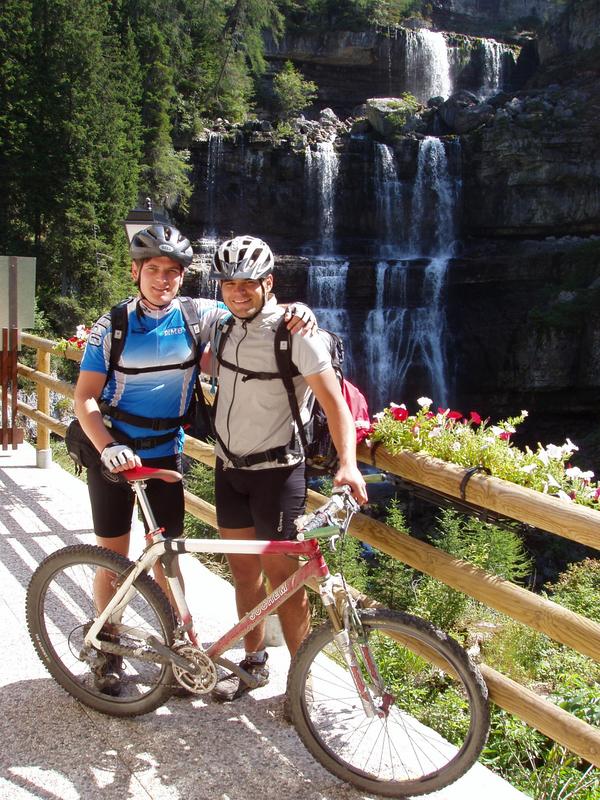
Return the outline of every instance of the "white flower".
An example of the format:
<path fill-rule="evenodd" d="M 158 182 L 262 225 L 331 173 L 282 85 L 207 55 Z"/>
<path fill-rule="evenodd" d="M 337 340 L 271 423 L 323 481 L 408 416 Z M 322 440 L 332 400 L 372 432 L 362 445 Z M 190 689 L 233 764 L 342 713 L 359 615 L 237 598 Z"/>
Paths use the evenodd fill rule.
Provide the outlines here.
<path fill-rule="evenodd" d="M 392 402 L 390 402 L 390 408 L 401 408 L 405 410 L 406 410 L 406 406 L 405 404 L 401 404 L 399 405 Z"/>
<path fill-rule="evenodd" d="M 554 460 L 563 461 L 563 447 L 559 447 L 553 444 L 548 444 L 546 447 L 546 451 L 547 455 L 550 459 Z"/>
<path fill-rule="evenodd" d="M 570 467 L 565 470 L 565 473 L 568 477 L 573 479 L 590 480 L 594 477 L 594 473 L 591 471 L 583 471 L 578 467 Z"/>
<path fill-rule="evenodd" d="M 428 437 L 429 438 L 436 438 L 440 436 L 442 432 L 442 428 L 440 427 L 435 427 L 429 432 Z"/>
<path fill-rule="evenodd" d="M 523 418 L 527 418 L 528 416 L 528 411 L 526 410 L 521 410 L 521 415 Z"/>
<path fill-rule="evenodd" d="M 454 451 L 458 451 L 461 449 L 461 445 L 458 441 L 454 441 L 452 445 L 452 450 Z"/>
<path fill-rule="evenodd" d="M 417 399 L 417 403 L 420 407 L 425 408 L 426 408 L 430 407 L 433 401 L 430 398 L 423 396 Z"/>
<path fill-rule="evenodd" d="M 556 488 L 560 487 L 559 483 L 553 476 L 549 474 L 547 477 L 547 480 L 548 486 Z"/>
<path fill-rule="evenodd" d="M 568 455 L 579 450 L 580 449 L 567 438 L 565 443 L 562 448 L 564 453 Z"/>
<path fill-rule="evenodd" d="M 545 449 L 541 449 L 537 454 L 538 459 L 546 466 L 548 466 L 549 462 L 549 457 L 547 452 Z"/>
<path fill-rule="evenodd" d="M 382 411 L 383 412 L 378 412 L 373 415 L 373 419 L 378 422 L 381 421 L 384 416 L 384 412 Z"/>
<path fill-rule="evenodd" d="M 557 495 L 560 499 L 565 500 L 569 502 L 572 502 L 572 498 L 566 493 L 565 493 L 562 489 L 557 492 Z"/>
<path fill-rule="evenodd" d="M 532 463 L 521 467 L 521 471 L 526 473 L 529 474 L 535 471 L 538 467 L 535 463 Z"/>

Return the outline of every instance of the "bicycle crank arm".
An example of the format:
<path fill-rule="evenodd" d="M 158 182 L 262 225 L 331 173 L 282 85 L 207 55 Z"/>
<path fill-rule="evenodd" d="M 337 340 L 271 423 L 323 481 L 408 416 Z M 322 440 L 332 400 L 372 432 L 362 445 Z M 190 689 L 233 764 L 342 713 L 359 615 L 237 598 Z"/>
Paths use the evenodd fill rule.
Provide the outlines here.
<path fill-rule="evenodd" d="M 214 663 L 229 670 L 252 689 L 259 687 L 259 679 L 246 671 L 237 664 L 232 662 L 227 659 L 222 657 L 214 658 Z"/>
<path fill-rule="evenodd" d="M 146 640 L 147 644 L 153 648 L 168 661 L 172 662 L 185 671 L 191 674 L 195 674 L 198 671 L 196 665 L 183 657 L 175 653 L 161 642 L 155 636 L 149 636 Z"/>

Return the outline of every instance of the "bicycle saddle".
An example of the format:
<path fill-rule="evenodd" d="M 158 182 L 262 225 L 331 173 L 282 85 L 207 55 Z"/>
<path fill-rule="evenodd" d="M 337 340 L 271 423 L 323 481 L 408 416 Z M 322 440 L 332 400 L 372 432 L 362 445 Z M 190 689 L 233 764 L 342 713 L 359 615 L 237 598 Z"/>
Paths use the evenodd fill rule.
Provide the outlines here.
<path fill-rule="evenodd" d="M 140 466 L 130 470 L 125 470 L 120 473 L 127 481 L 131 482 L 142 481 L 152 479 L 159 479 L 169 483 L 175 483 L 182 480 L 182 475 L 178 472 L 173 470 Z"/>

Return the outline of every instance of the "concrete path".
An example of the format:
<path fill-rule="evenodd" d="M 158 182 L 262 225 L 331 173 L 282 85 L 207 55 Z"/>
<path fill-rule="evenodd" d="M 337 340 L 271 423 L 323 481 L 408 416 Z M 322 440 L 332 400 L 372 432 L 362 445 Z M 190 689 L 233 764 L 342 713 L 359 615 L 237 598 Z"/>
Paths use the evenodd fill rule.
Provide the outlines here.
<path fill-rule="evenodd" d="M 288 659 L 284 646 L 269 649 L 272 679 L 268 685 L 226 707 L 207 701 L 174 699 L 153 714 L 125 721 L 98 714 L 72 699 L 47 675 L 29 640 L 24 617 L 25 594 L 32 571 L 47 554 L 70 543 L 94 543 L 86 485 L 55 465 L 45 471 L 35 468 L 35 450 L 27 444 L 15 451 L 0 452 L 0 633 L 2 644 L 0 663 L 0 800 L 97 800 L 282 800 L 365 800 L 367 796 L 343 784 L 318 765 L 305 750 L 294 729 L 281 718 Z M 232 588 L 189 557 L 185 562 L 186 587 L 192 611 L 203 620 L 203 639 L 212 640 L 236 619 Z M 478 764 L 452 787 L 428 796 L 437 800 L 515 800 L 526 797 Z M 133 537 L 141 550 L 141 534 Z"/>

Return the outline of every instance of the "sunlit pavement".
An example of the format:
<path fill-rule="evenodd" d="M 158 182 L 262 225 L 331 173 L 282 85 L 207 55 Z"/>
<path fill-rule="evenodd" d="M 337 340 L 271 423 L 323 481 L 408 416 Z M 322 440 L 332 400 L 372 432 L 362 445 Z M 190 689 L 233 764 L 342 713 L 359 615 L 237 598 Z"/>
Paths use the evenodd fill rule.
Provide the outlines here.
<path fill-rule="evenodd" d="M 0 799 L 41 798 L 45 800 L 124 800 L 281 800 L 358 800 L 369 797 L 338 781 L 313 760 L 281 713 L 289 658 L 285 647 L 270 647 L 271 682 L 234 703 L 223 706 L 201 698 L 193 700 L 174 699 L 150 715 L 126 720 L 107 717 L 84 707 L 64 692 L 48 675 L 30 644 L 25 621 L 25 594 L 32 571 L 47 554 L 67 544 L 94 543 L 86 485 L 55 465 L 45 470 L 35 468 L 35 450 L 27 444 L 0 454 L 0 629 L 3 647 L 0 662 L 1 741 L 0 760 Z M 204 641 L 213 640 L 236 620 L 232 587 L 190 557 L 182 559 L 188 598 Z M 525 796 L 491 773 L 478 765 L 452 786 L 428 797 L 443 800 L 516 800 Z M 142 549 L 142 536 L 138 527 L 133 536 L 135 552 Z"/>

